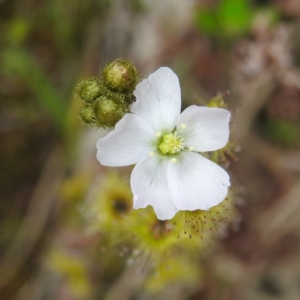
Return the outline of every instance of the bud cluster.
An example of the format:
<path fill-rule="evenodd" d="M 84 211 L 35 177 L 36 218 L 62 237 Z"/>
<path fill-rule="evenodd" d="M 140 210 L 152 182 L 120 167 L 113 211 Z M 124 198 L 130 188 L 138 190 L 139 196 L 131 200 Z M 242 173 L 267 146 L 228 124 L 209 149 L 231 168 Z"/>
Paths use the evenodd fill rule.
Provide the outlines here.
<path fill-rule="evenodd" d="M 124 59 L 117 59 L 109 64 L 100 72 L 100 76 L 96 78 L 90 78 L 78 84 L 77 89 L 77 94 L 81 101 L 81 107 L 79 116 L 83 124 L 99 128 L 113 128 L 116 124 L 129 110 L 129 106 L 134 102 L 135 98 L 133 92 L 139 80 L 137 69 L 131 61 Z"/>

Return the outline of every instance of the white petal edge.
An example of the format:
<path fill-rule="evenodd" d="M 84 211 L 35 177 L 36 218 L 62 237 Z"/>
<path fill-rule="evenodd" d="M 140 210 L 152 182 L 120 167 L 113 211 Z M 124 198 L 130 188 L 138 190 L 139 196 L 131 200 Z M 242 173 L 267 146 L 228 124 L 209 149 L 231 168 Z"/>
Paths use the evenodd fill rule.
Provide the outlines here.
<path fill-rule="evenodd" d="M 229 129 L 230 113 L 227 109 L 217 108 L 201 107 L 193 105 L 183 111 L 178 120 L 177 125 L 177 130 L 179 134 L 183 139 L 184 143 L 187 148 L 193 147 L 194 151 L 206 152 L 207 151 L 214 151 L 222 148 L 227 144 L 229 137 Z"/>
<path fill-rule="evenodd" d="M 223 201 L 227 194 L 230 183 L 229 176 L 226 171 L 216 164 L 197 153 L 189 152 L 181 152 L 177 159 L 177 163 L 169 163 L 168 170 L 168 183 L 171 196 L 174 203 L 178 209 L 191 211 L 199 209 L 203 210 L 207 210 Z"/>
<path fill-rule="evenodd" d="M 135 164 L 143 158 L 148 156 L 150 151 L 151 152 L 155 150 L 155 133 L 149 124 L 140 117 L 132 114 L 126 114 L 116 125 L 115 129 L 107 134 L 105 137 L 98 140 L 96 147 L 97 147 L 97 159 L 102 165 L 115 167 L 116 166 L 125 166 Z"/>
<path fill-rule="evenodd" d="M 156 154 L 155 156 L 147 158 L 141 161 L 135 166 L 131 175 L 131 186 L 134 197 L 134 203 L 133 207 L 136 209 L 140 208 L 144 208 L 150 205 L 152 206 L 158 219 L 162 220 L 171 219 L 178 211 L 178 210 L 173 203 L 169 192 L 167 178 L 167 173 L 168 161 L 167 157 L 164 158 Z"/>
<path fill-rule="evenodd" d="M 157 132 L 170 132 L 175 128 L 176 122 L 181 110 L 181 94 L 179 82 L 177 75 L 168 67 L 162 67 L 150 75 L 149 78 L 144 80 L 138 84 L 134 92 L 137 101 L 131 106 L 131 111 L 145 119 L 153 128 Z"/>

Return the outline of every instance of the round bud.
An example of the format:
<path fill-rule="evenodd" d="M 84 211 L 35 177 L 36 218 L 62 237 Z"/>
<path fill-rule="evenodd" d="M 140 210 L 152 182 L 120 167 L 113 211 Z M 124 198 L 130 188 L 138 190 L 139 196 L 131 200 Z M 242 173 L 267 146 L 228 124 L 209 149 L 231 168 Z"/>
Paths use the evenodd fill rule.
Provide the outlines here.
<path fill-rule="evenodd" d="M 79 97 L 83 100 L 90 103 L 95 101 L 100 95 L 102 90 L 101 85 L 95 78 L 91 78 L 80 83 L 77 88 Z"/>
<path fill-rule="evenodd" d="M 128 109 L 124 108 L 121 104 L 115 102 L 113 99 L 105 97 L 106 96 L 100 96 L 96 101 L 94 105 L 97 120 L 99 124 L 99 127 L 104 127 L 113 128 L 118 121 L 123 117 L 126 112 L 128 112 Z"/>
<path fill-rule="evenodd" d="M 81 108 L 79 116 L 83 124 L 92 126 L 95 125 L 96 117 L 95 112 L 92 106 L 86 106 Z"/>
<path fill-rule="evenodd" d="M 101 82 L 102 88 L 102 92 L 101 96 L 105 96 L 112 99 L 117 103 L 123 105 L 121 106 L 127 107 L 135 101 L 135 97 L 133 93 L 133 91 L 127 91 L 121 92 L 110 89 L 105 86 L 103 82 Z"/>
<path fill-rule="evenodd" d="M 135 88 L 138 81 L 138 73 L 136 68 L 132 62 L 128 60 L 124 59 L 117 59 L 104 68 L 102 72 L 102 77 L 105 87 L 121 92 L 128 91 L 133 91 Z"/>

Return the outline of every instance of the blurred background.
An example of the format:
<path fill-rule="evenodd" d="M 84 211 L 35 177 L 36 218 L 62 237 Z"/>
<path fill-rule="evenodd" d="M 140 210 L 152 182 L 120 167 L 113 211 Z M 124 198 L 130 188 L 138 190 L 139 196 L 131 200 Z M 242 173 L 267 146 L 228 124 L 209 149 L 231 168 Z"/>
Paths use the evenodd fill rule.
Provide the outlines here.
<path fill-rule="evenodd" d="M 276 299 L 297 300 L 300 294 L 300 81 L 300 0 L 108 0 L 0 0 L 0 272 L 0 300 L 19 300 L 143 299 L 267 300 Z M 97 183 L 96 179 L 109 171 L 96 161 L 96 141 L 106 133 L 100 130 L 83 127 L 78 120 L 79 100 L 74 96 L 76 85 L 82 80 L 98 75 L 106 63 L 121 57 L 133 60 L 143 79 L 162 65 L 171 67 L 180 78 L 184 107 L 196 103 L 205 103 L 219 92 L 228 94 L 225 99 L 233 115 L 232 124 L 240 151 L 228 166 L 236 191 L 235 203 L 239 212 L 239 226 L 234 226 L 194 263 L 197 269 L 191 280 L 186 280 L 192 271 L 175 278 L 153 288 L 147 283 L 148 274 L 144 264 L 128 263 L 133 250 L 124 247 L 124 242 L 112 247 L 106 243 L 105 235 L 92 233 L 87 229 L 82 205 Z M 119 172 L 127 174 L 126 167 Z"/>

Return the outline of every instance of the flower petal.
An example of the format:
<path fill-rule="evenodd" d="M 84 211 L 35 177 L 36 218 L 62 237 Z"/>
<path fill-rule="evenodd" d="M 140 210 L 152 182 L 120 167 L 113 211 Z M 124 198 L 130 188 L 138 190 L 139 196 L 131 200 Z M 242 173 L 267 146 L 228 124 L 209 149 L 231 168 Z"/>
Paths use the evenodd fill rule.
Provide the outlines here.
<path fill-rule="evenodd" d="M 203 152 L 208 151 L 212 151 L 223 148 L 227 144 L 229 137 L 229 128 L 230 112 L 221 108 L 200 107 L 195 105 L 192 105 L 183 111 L 178 120 L 177 125 L 177 130 L 180 136 L 183 138 L 185 146 L 189 148 L 193 147 L 195 151 L 199 151 Z"/>
<path fill-rule="evenodd" d="M 104 138 L 100 139 L 97 143 L 97 159 L 102 165 L 109 166 L 125 166 L 135 164 L 143 158 L 149 155 L 149 153 L 155 150 L 154 142 L 155 138 L 155 133 L 149 124 L 140 117 L 132 114 L 126 114 L 116 125 L 115 129 L 107 134 Z"/>
<path fill-rule="evenodd" d="M 148 157 L 137 164 L 133 170 L 131 177 L 131 186 L 134 197 L 134 208 L 144 208 L 149 205 L 153 207 L 158 219 L 163 220 L 172 218 L 178 210 L 172 202 L 168 187 L 167 176 L 167 172 L 168 162 L 167 157 L 164 158 L 158 155 L 154 155 L 153 157 Z"/>
<path fill-rule="evenodd" d="M 153 128 L 157 132 L 165 131 L 168 132 L 172 131 L 175 127 L 177 119 L 180 113 L 181 107 L 181 92 L 178 78 L 172 70 L 166 67 L 162 67 L 152 74 L 145 80 L 138 84 L 134 93 L 137 99 L 137 101 L 131 106 L 131 111 L 145 119 Z"/>
<path fill-rule="evenodd" d="M 200 155 L 192 152 L 181 152 L 176 163 L 169 163 L 168 170 L 168 183 L 171 197 L 178 209 L 183 210 L 191 210 L 191 211 L 199 209 L 203 210 L 207 210 L 223 201 L 227 194 L 228 186 L 230 186 L 229 176 L 226 171 L 216 164 Z"/>

